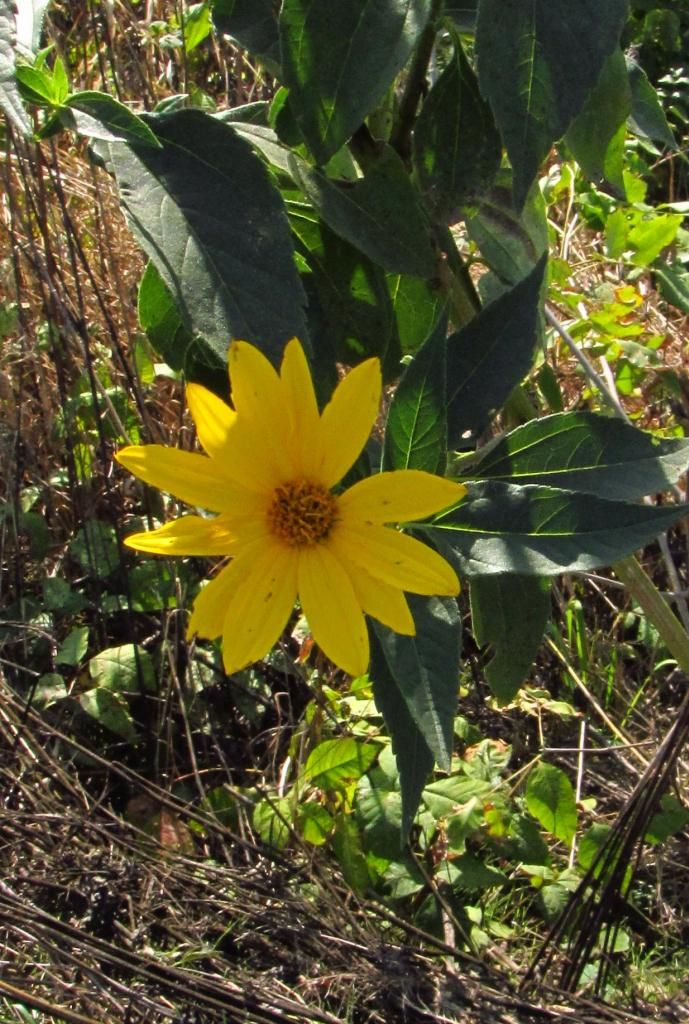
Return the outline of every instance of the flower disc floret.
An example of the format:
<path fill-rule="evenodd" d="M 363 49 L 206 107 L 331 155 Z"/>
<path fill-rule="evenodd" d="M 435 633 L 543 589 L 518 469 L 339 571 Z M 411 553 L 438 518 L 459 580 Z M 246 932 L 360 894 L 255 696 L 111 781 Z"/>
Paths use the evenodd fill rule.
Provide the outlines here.
<path fill-rule="evenodd" d="M 226 555 L 228 562 L 201 591 L 194 604 L 187 633 L 211 639 L 222 637 L 225 669 L 230 675 L 264 656 L 278 640 L 298 600 L 318 644 L 332 661 L 354 676 L 365 673 L 370 658 L 366 614 L 399 633 L 413 635 L 416 627 L 404 592 L 455 596 L 460 586 L 454 569 L 432 548 L 401 531 L 398 524 L 412 523 L 453 506 L 464 496 L 465 488 L 455 481 L 413 469 L 373 474 L 336 495 L 331 492 L 357 459 L 377 418 L 382 386 L 379 360 L 372 358 L 360 364 L 339 383 L 325 409 L 319 411 L 305 353 L 296 338 L 287 344 L 279 374 L 259 350 L 246 342 L 234 342 L 228 352 L 233 408 L 196 383 L 187 386 L 187 398 L 205 455 L 154 445 L 126 447 L 117 459 L 138 477 L 190 504 L 218 513 L 215 517 L 187 515 L 156 530 L 127 537 L 126 544 L 139 550 L 168 555 Z"/>
<path fill-rule="evenodd" d="M 336 500 L 329 490 L 318 484 L 303 480 L 288 482 L 277 487 L 267 513 L 268 525 L 271 533 L 290 547 L 297 547 L 313 545 L 326 539 L 335 523 L 337 509 Z"/>

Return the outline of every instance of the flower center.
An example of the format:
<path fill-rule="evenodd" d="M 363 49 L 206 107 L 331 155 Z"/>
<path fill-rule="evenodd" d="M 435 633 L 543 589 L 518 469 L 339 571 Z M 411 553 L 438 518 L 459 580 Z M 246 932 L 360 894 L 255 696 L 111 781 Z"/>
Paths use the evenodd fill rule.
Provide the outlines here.
<path fill-rule="evenodd" d="M 330 492 L 320 485 L 304 480 L 298 480 L 283 484 L 276 488 L 267 515 L 269 528 L 273 534 L 288 545 L 294 547 L 307 546 L 315 544 L 327 537 L 336 519 L 336 500 Z"/>

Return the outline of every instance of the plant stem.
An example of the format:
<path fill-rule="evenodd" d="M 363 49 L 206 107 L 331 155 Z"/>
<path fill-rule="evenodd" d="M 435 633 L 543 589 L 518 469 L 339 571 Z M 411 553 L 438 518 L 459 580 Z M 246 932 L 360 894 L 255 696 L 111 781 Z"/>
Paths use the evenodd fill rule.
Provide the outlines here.
<path fill-rule="evenodd" d="M 422 33 L 413 58 L 390 137 L 390 143 L 405 161 L 409 158 L 411 151 L 411 136 L 416 118 L 419 101 L 426 87 L 426 75 L 436 37 L 436 23 L 442 9 L 442 0 L 433 0 L 427 24 Z"/>
<path fill-rule="evenodd" d="M 614 564 L 613 568 L 618 579 L 622 582 L 656 628 L 663 641 L 683 672 L 689 674 L 689 636 L 669 606 L 634 555 L 628 557 Z"/>

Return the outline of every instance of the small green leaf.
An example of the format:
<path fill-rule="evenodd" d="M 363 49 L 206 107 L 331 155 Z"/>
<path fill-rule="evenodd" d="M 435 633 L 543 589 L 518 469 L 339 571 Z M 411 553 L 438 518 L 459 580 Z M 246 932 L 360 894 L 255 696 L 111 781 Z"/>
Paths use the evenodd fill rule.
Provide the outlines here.
<path fill-rule="evenodd" d="M 469 447 L 487 425 L 531 367 L 539 335 L 540 297 L 547 257 L 544 255 L 525 278 L 485 308 L 463 328 L 447 339 L 447 393 L 448 439 L 450 447 Z"/>
<path fill-rule="evenodd" d="M 334 821 L 332 816 L 328 810 L 316 801 L 307 801 L 299 805 L 299 825 L 304 840 L 312 845 L 321 846 L 326 842 L 333 828 Z"/>
<path fill-rule="evenodd" d="M 85 654 L 88 647 L 89 630 L 88 626 L 81 626 L 72 628 L 69 633 L 61 645 L 55 657 L 56 664 L 65 664 L 71 666 L 75 666 L 79 665 Z"/>
<path fill-rule="evenodd" d="M 627 55 L 627 67 L 632 99 L 632 106 L 629 122 L 630 129 L 636 134 L 653 140 L 673 150 L 677 150 L 677 144 L 656 91 L 649 81 L 644 70 L 631 56 Z"/>
<path fill-rule="evenodd" d="M 184 17 L 183 27 L 184 41 L 184 49 L 187 54 L 192 53 L 208 36 L 211 30 L 211 20 L 208 0 L 189 6 Z"/>
<path fill-rule="evenodd" d="M 431 336 L 419 350 L 408 365 L 396 389 L 388 413 L 385 432 L 383 469 L 418 469 L 437 474 L 444 473 L 447 444 L 445 358 L 446 318 L 442 316 Z"/>
<path fill-rule="evenodd" d="M 423 343 L 442 323 L 446 326 L 447 300 L 441 289 L 432 287 L 427 281 L 411 275 L 388 275 L 387 281 L 398 331 L 401 348 L 404 353 L 415 353 Z"/>
<path fill-rule="evenodd" d="M 372 882 L 365 855 L 362 848 L 360 834 L 355 822 L 350 815 L 339 814 L 336 819 L 334 832 L 332 838 L 332 846 L 347 884 L 356 892 L 363 894 L 371 887 Z"/>
<path fill-rule="evenodd" d="M 66 614 L 78 612 L 84 609 L 89 604 L 83 595 L 73 590 L 67 580 L 58 576 L 44 578 L 42 582 L 42 589 L 45 606 L 49 611 L 60 611 Z"/>
<path fill-rule="evenodd" d="M 126 644 L 120 646 L 105 649 L 89 660 L 89 674 L 97 686 L 119 693 L 139 693 L 143 691 L 156 692 L 155 670 L 150 655 L 139 646 L 134 644 Z"/>
<path fill-rule="evenodd" d="M 56 97 L 52 74 L 49 70 L 21 64 L 16 67 L 15 78 L 21 95 L 24 101 L 43 107 L 55 106 L 60 102 Z"/>
<path fill-rule="evenodd" d="M 344 737 L 323 741 L 310 753 L 303 770 L 303 780 L 311 783 L 325 790 L 338 790 L 343 788 L 347 783 L 358 780 L 369 768 L 378 755 L 380 747 L 372 743 L 364 743 L 352 737 Z"/>
<path fill-rule="evenodd" d="M 685 272 L 680 269 L 681 264 L 654 267 L 654 275 L 659 283 L 662 296 L 666 301 L 685 313 L 689 315 L 689 272 Z"/>
<path fill-rule="evenodd" d="M 501 871 L 484 863 L 479 857 L 472 853 L 464 853 L 463 855 L 449 862 L 445 876 L 454 889 L 473 891 L 487 889 L 506 884 L 507 876 Z"/>
<path fill-rule="evenodd" d="M 562 770 L 553 765 L 542 762 L 529 774 L 526 789 L 526 805 L 529 812 L 541 825 L 544 829 L 566 844 L 570 844 L 575 835 L 577 823 L 577 812 L 575 796 L 571 782 Z"/>
<path fill-rule="evenodd" d="M 455 555 L 462 574 L 470 576 L 492 575 L 506 572 L 526 575 L 549 576 L 568 571 L 585 571 L 598 567 L 610 565 L 641 547 L 687 514 L 687 505 L 654 506 L 605 500 L 591 495 L 538 486 L 523 487 L 496 481 L 484 481 L 468 485 L 468 497 L 460 506 L 435 520 L 431 526 L 419 527 L 440 547 Z"/>
<path fill-rule="evenodd" d="M 411 183 L 401 159 L 392 148 L 387 146 L 363 178 L 338 184 L 297 158 L 292 157 L 291 168 L 294 179 L 323 220 L 334 232 L 352 244 L 388 272 L 410 274 L 428 278 L 436 274 L 437 262 L 431 239 L 430 225 L 424 214 L 418 193 Z"/>
<path fill-rule="evenodd" d="M 64 678 L 58 673 L 46 673 L 39 678 L 37 686 L 33 693 L 32 706 L 40 710 L 46 709 L 61 700 L 67 697 L 67 688 Z"/>
<path fill-rule="evenodd" d="M 390 860 L 398 859 L 409 828 L 403 815 L 403 799 L 400 790 L 400 777 L 394 769 L 394 764 L 385 765 L 386 760 L 392 761 L 392 751 L 383 752 L 380 759 L 381 764 L 373 768 L 369 774 L 362 777 L 357 787 L 354 814 L 355 820 L 359 828 L 364 848 L 377 856 Z"/>
<path fill-rule="evenodd" d="M 351 0 L 334 4 L 329 0 L 284 0 L 280 14 L 280 34 L 284 84 L 290 89 L 290 104 L 316 161 L 322 165 L 342 146 L 377 106 L 416 46 L 427 21 L 430 6 L 426 0 Z"/>
<path fill-rule="evenodd" d="M 679 800 L 671 794 L 665 794 L 661 799 L 661 808 L 652 819 L 645 836 L 645 841 L 653 845 L 661 843 L 684 828 L 689 822 L 689 810 L 681 804 Z"/>
<path fill-rule="evenodd" d="M 72 112 L 74 127 L 80 134 L 94 138 L 140 144 L 160 149 L 162 145 L 150 127 L 130 109 L 110 95 L 95 91 L 81 91 L 68 96 L 64 101 L 63 111 L 67 109 Z"/>
<path fill-rule="evenodd" d="M 292 821 L 292 808 L 291 801 L 285 797 L 278 799 L 263 799 L 255 806 L 252 821 L 253 827 L 263 842 L 268 846 L 278 850 L 284 849 L 290 840 L 290 825 Z"/>
<path fill-rule="evenodd" d="M 85 713 L 94 718 L 101 726 L 130 743 L 136 741 L 136 732 L 132 718 L 125 700 L 118 694 L 102 687 L 95 687 L 81 694 L 78 699 L 82 709 Z"/>
<path fill-rule="evenodd" d="M 510 702 L 526 679 L 541 642 L 551 612 L 550 581 L 536 576 L 525 576 L 514 574 L 504 574 L 493 576 L 473 577 L 470 588 L 472 623 L 475 639 L 480 646 L 491 645 L 490 659 L 484 670 L 487 682 L 502 706 Z"/>
<path fill-rule="evenodd" d="M 471 777 L 461 774 L 456 774 L 445 778 L 437 779 L 431 782 L 424 788 L 422 798 L 423 804 L 436 820 L 447 819 L 458 813 L 460 809 L 474 800 L 482 801 L 488 798 L 492 791 L 492 784 L 483 779 Z"/>
<path fill-rule="evenodd" d="M 686 469 L 689 459 L 689 441 L 682 438 L 663 438 L 641 431 L 622 420 L 586 412 L 573 412 L 552 415 L 526 423 L 484 449 L 464 472 L 472 478 L 492 479 L 521 484 L 537 484 L 590 493 L 609 500 L 635 499 L 667 489 Z"/>
<path fill-rule="evenodd" d="M 116 534 L 113 527 L 99 520 L 90 520 L 77 534 L 70 545 L 70 553 L 79 563 L 85 572 L 98 579 L 104 579 L 111 575 L 120 565 L 120 552 Z"/>
<path fill-rule="evenodd" d="M 545 202 L 540 188 L 534 186 L 530 191 L 520 212 L 516 212 L 512 199 L 510 175 L 501 171 L 495 184 L 484 197 L 475 215 L 467 217 L 467 230 L 470 237 L 478 246 L 483 257 L 493 272 L 505 286 L 513 286 L 529 274 L 548 248 L 548 227 Z"/>
<path fill-rule="evenodd" d="M 635 266 L 642 267 L 647 267 L 659 256 L 662 251 L 674 242 L 678 231 L 684 222 L 684 217 L 680 214 L 659 214 L 654 212 L 645 219 L 640 221 L 630 228 L 627 239 L 628 245 L 633 251 L 630 262 Z"/>
<path fill-rule="evenodd" d="M 460 210 L 467 205 L 478 202 L 492 183 L 500 167 L 501 143 L 489 106 L 481 97 L 475 76 L 464 54 L 459 38 L 453 34 L 454 53 L 427 96 L 415 125 L 413 136 L 413 159 L 416 176 L 427 207 L 435 219 L 445 223 L 454 223 L 459 217 Z"/>

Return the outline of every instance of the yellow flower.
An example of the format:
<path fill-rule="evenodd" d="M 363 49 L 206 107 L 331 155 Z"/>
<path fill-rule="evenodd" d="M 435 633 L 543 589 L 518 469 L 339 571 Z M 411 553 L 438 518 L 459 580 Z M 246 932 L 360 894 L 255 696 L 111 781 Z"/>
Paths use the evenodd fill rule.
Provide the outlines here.
<path fill-rule="evenodd" d="M 231 560 L 196 598 L 187 633 L 211 639 L 222 636 L 225 669 L 230 675 L 266 655 L 282 632 L 298 599 L 321 650 L 354 677 L 367 671 L 370 650 L 364 612 L 401 634 L 414 635 L 415 627 L 404 593 L 456 595 L 460 586 L 453 568 L 433 550 L 390 525 L 427 517 L 456 503 L 466 491 L 461 484 L 417 470 L 386 471 L 361 480 L 340 494 L 333 490 L 363 449 L 378 414 L 381 391 L 380 361 L 372 358 L 356 367 L 340 382 L 327 406 L 319 413 L 307 361 L 297 338 L 286 347 L 279 375 L 260 350 L 243 341 L 233 342 L 228 353 L 234 410 L 199 384 L 187 385 L 187 399 L 205 455 L 153 445 L 127 447 L 116 455 L 120 463 L 141 479 L 187 503 L 218 513 L 213 519 L 190 514 L 152 531 L 128 536 L 126 544 L 140 551 L 169 555 L 228 555 Z"/>

